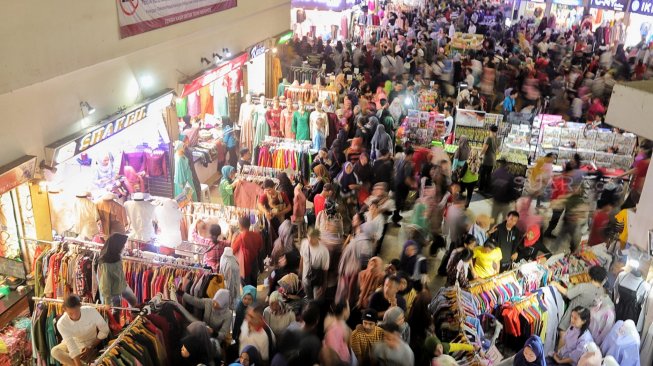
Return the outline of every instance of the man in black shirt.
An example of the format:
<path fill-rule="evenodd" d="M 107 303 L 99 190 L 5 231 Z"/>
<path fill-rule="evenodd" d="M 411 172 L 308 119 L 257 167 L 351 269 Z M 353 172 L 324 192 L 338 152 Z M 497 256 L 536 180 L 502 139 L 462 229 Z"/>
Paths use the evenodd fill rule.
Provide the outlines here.
<path fill-rule="evenodd" d="M 372 294 L 370 300 L 369 307 L 377 312 L 378 318 L 382 319 L 387 309 L 393 306 L 397 306 L 406 311 L 406 304 L 405 300 L 402 296 L 398 295 L 398 291 L 400 283 L 400 278 L 395 275 L 390 275 L 385 278 L 383 289 Z"/>
<path fill-rule="evenodd" d="M 490 239 L 495 241 L 497 247 L 501 248 L 502 255 L 502 259 L 500 263 L 501 272 L 510 269 L 511 263 L 517 259 L 519 246 L 523 238 L 523 235 L 516 226 L 519 220 L 519 213 L 516 211 L 512 211 L 508 213 L 506 220 L 492 229 L 490 233 Z"/>
<path fill-rule="evenodd" d="M 238 161 L 236 169 L 238 173 L 242 172 L 243 167 L 247 165 L 251 165 L 251 154 L 248 148 L 242 148 L 240 151 L 240 160 Z"/>
<path fill-rule="evenodd" d="M 380 149 L 380 155 L 374 162 L 372 167 L 373 177 L 373 184 L 379 183 L 381 182 L 386 183 L 391 186 L 393 171 L 394 163 L 391 157 L 388 149 Z"/>

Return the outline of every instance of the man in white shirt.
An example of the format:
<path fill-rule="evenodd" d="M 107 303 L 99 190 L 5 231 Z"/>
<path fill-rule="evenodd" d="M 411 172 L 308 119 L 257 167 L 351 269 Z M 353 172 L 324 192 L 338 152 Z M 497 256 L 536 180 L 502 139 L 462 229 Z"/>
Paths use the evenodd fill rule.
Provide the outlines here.
<path fill-rule="evenodd" d="M 320 243 L 320 232 L 317 228 L 309 231 L 308 238 L 303 240 L 301 244 L 300 253 L 301 257 L 300 262 L 300 272 L 302 275 L 303 287 L 308 298 L 318 300 L 324 298 L 326 287 L 326 273 L 329 268 L 329 262 L 330 258 L 328 249 Z M 309 279 L 309 271 L 313 272 L 317 277 L 321 276 L 321 281 L 313 282 Z"/>
<path fill-rule="evenodd" d="M 86 358 L 101 341 L 107 338 L 109 331 L 108 325 L 101 315 L 94 307 L 86 306 L 81 306 L 81 301 L 78 295 L 71 294 L 64 301 L 63 308 L 65 313 L 57 323 L 57 328 L 63 339 L 62 343 L 54 347 L 51 351 L 51 356 L 56 360 L 65 366 L 73 365 L 78 366 L 82 366 L 82 359 Z"/>
<path fill-rule="evenodd" d="M 446 130 L 446 136 L 449 136 L 452 132 L 454 123 L 454 119 L 450 112 L 448 108 L 444 108 L 444 114 L 445 118 L 444 119 Z"/>

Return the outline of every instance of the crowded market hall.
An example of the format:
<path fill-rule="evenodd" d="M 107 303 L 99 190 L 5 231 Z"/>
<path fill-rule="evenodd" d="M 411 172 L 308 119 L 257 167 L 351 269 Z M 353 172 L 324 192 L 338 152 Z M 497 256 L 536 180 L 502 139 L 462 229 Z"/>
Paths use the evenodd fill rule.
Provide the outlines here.
<path fill-rule="evenodd" d="M 653 127 L 653 2 L 649 0 L 181 0 L 90 2 L 76 0 L 63 4 L 8 3 L 1 15 L 0 38 L 6 51 L 0 69 L 0 107 L 5 113 L 0 144 L 0 300 L 0 365 L 14 366 L 228 366 L 344 366 L 653 365 Z"/>

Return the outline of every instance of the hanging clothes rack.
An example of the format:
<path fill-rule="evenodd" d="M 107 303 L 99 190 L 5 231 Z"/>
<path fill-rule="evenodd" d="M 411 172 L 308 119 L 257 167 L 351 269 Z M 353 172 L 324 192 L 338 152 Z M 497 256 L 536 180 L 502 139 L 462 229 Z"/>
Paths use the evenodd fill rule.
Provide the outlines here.
<path fill-rule="evenodd" d="M 94 366 L 98 366 L 103 359 L 108 356 L 111 351 L 116 348 L 128 333 L 137 325 L 141 323 L 144 319 L 142 315 L 138 315 L 120 334 L 113 342 L 113 343 L 106 348 L 103 352 L 91 365 Z"/>
<path fill-rule="evenodd" d="M 138 308 L 126 307 L 117 307 L 91 303 L 82 302 L 81 305 L 84 306 L 88 306 L 93 307 L 97 309 L 102 309 L 107 308 L 115 310 L 122 310 L 138 312 L 142 310 Z M 42 297 L 32 297 L 32 301 L 39 302 L 51 303 L 64 304 L 64 299 L 58 299 Z"/>

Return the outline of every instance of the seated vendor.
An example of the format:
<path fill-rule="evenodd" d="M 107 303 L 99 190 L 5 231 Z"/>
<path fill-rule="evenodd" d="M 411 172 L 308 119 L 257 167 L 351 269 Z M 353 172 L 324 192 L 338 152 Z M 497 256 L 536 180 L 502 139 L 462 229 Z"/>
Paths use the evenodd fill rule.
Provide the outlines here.
<path fill-rule="evenodd" d="M 63 306 L 64 314 L 57 323 L 57 328 L 62 337 L 62 342 L 51 350 L 51 356 L 60 363 L 65 366 L 73 365 L 78 366 L 82 365 L 82 360 L 91 354 L 97 345 L 109 335 L 109 327 L 105 320 L 95 308 L 90 306 L 82 306 L 79 296 L 71 293 L 64 301 Z"/>

